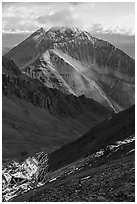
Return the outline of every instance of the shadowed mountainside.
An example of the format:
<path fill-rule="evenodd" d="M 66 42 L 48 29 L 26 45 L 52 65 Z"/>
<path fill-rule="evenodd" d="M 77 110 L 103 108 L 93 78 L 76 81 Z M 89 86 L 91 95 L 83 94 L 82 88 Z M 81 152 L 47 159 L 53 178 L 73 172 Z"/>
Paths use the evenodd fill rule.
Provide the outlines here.
<path fill-rule="evenodd" d="M 107 119 L 101 123 L 92 128 L 87 132 L 83 134 L 80 138 L 72 142 L 65 145 L 60 149 L 50 154 L 49 160 L 49 164 L 51 169 L 54 170 L 73 162 L 83 157 L 85 157 L 106 148 L 108 145 L 112 145 L 116 143 L 118 141 L 122 141 L 127 138 L 134 134 L 135 130 L 135 108 L 134 106 L 124 111 L 118 113 Z M 119 153 L 119 157 L 117 154 L 118 159 L 119 158 L 121 153 Z M 134 149 L 134 145 L 133 144 L 132 149 Z"/>
<path fill-rule="evenodd" d="M 93 126 L 112 114 L 113 112 L 112 110 L 106 108 L 92 99 L 85 98 L 84 96 L 77 97 L 73 95 L 67 95 L 63 93 L 57 89 L 52 89 L 45 86 L 37 79 L 33 79 L 20 72 L 14 62 L 7 59 L 3 56 L 3 74 L 2 78 L 3 82 L 2 86 L 3 96 L 3 158 L 14 158 L 21 157 L 22 152 L 27 152 L 26 156 L 34 153 L 44 149 L 46 152 L 50 152 L 58 148 L 62 145 L 78 137 L 92 126 Z"/>
<path fill-rule="evenodd" d="M 134 201 L 135 197 L 134 177 L 135 177 L 134 171 L 135 169 L 134 163 L 135 143 L 135 134 L 134 136 L 135 128 L 135 107 L 132 108 L 114 115 L 110 118 L 92 128 L 80 138 L 75 141 L 65 145 L 60 149 L 54 152 L 49 155 L 49 173 L 45 172 L 45 183 L 43 183 L 41 187 L 33 189 L 25 193 L 17 192 L 16 197 L 10 200 L 14 202 L 21 201 L 89 201 L 93 202 L 98 201 Z"/>

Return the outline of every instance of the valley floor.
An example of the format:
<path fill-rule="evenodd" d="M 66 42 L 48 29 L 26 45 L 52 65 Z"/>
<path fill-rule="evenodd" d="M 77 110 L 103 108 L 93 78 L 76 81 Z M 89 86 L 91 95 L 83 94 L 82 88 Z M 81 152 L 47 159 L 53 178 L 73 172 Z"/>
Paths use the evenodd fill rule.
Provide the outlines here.
<path fill-rule="evenodd" d="M 68 175 L 64 178 L 59 179 L 44 186 L 36 190 L 32 191 L 25 195 L 25 194 L 20 197 L 16 198 L 11 201 L 13 201 L 42 202 L 79 202 L 83 201 L 88 202 L 133 202 L 135 201 L 135 160 L 133 155 L 123 158 L 118 159 L 120 160 L 114 160 L 98 167 L 85 169 L 73 174 Z"/>

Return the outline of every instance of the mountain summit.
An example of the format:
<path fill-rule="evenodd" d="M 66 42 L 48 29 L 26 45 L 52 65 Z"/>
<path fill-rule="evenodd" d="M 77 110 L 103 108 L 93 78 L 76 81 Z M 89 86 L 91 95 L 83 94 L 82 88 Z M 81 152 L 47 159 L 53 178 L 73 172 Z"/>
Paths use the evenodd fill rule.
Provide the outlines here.
<path fill-rule="evenodd" d="M 58 89 L 67 94 L 72 94 L 76 96 L 84 95 L 89 98 L 91 98 L 107 107 L 111 107 L 116 112 L 126 109 L 134 105 L 134 95 L 135 73 L 135 61 L 126 54 L 108 42 L 98 39 L 92 36 L 86 31 L 82 31 L 76 28 L 66 27 L 54 27 L 45 32 L 43 28 L 41 28 L 35 32 L 28 38 L 10 51 L 4 56 L 14 61 L 21 71 L 31 77 L 39 79 L 45 86 Z"/>

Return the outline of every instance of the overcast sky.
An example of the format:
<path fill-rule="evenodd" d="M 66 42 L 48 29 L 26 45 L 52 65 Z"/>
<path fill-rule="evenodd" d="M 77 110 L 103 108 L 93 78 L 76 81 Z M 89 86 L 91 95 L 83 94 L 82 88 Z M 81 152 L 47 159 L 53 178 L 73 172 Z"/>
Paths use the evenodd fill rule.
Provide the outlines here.
<path fill-rule="evenodd" d="M 117 46 L 131 56 L 134 57 L 135 37 L 134 39 L 135 31 L 135 3 L 121 2 L 104 2 L 100 3 L 86 2 L 73 2 L 69 3 L 65 2 L 64 3 L 54 2 L 49 3 L 45 2 L 24 2 L 16 3 L 18 2 L 2 3 L 2 25 L 3 39 L 2 43 L 3 47 L 12 47 L 19 43 L 27 37 L 33 32 L 42 27 L 46 30 L 54 26 L 73 26 L 89 31 L 93 35 L 108 41 L 113 44 Z"/>
<path fill-rule="evenodd" d="M 36 30 L 41 26 L 47 29 L 53 26 L 75 26 L 87 30 L 94 30 L 100 32 L 110 32 L 121 33 L 130 35 L 134 34 L 135 30 L 135 12 L 134 3 L 122 3 L 118 2 L 112 3 L 113 2 L 108 3 L 104 2 L 100 3 L 94 3 L 90 2 L 88 3 L 84 2 L 80 3 L 68 3 L 58 2 L 54 3 L 54 2 L 49 3 L 43 2 L 42 3 L 34 2 L 36 3 L 30 2 L 20 3 L 3 3 L 3 11 L 2 15 L 3 19 L 3 32 L 31 32 Z"/>

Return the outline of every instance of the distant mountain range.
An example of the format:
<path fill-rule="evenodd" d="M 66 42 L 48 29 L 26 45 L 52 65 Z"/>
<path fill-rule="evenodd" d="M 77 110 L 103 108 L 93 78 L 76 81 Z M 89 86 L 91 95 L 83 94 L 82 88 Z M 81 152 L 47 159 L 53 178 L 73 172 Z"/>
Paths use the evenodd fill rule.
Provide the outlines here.
<path fill-rule="evenodd" d="M 2 55 L 4 55 L 9 52 L 12 48 L 13 47 L 3 47 L 2 50 Z"/>

